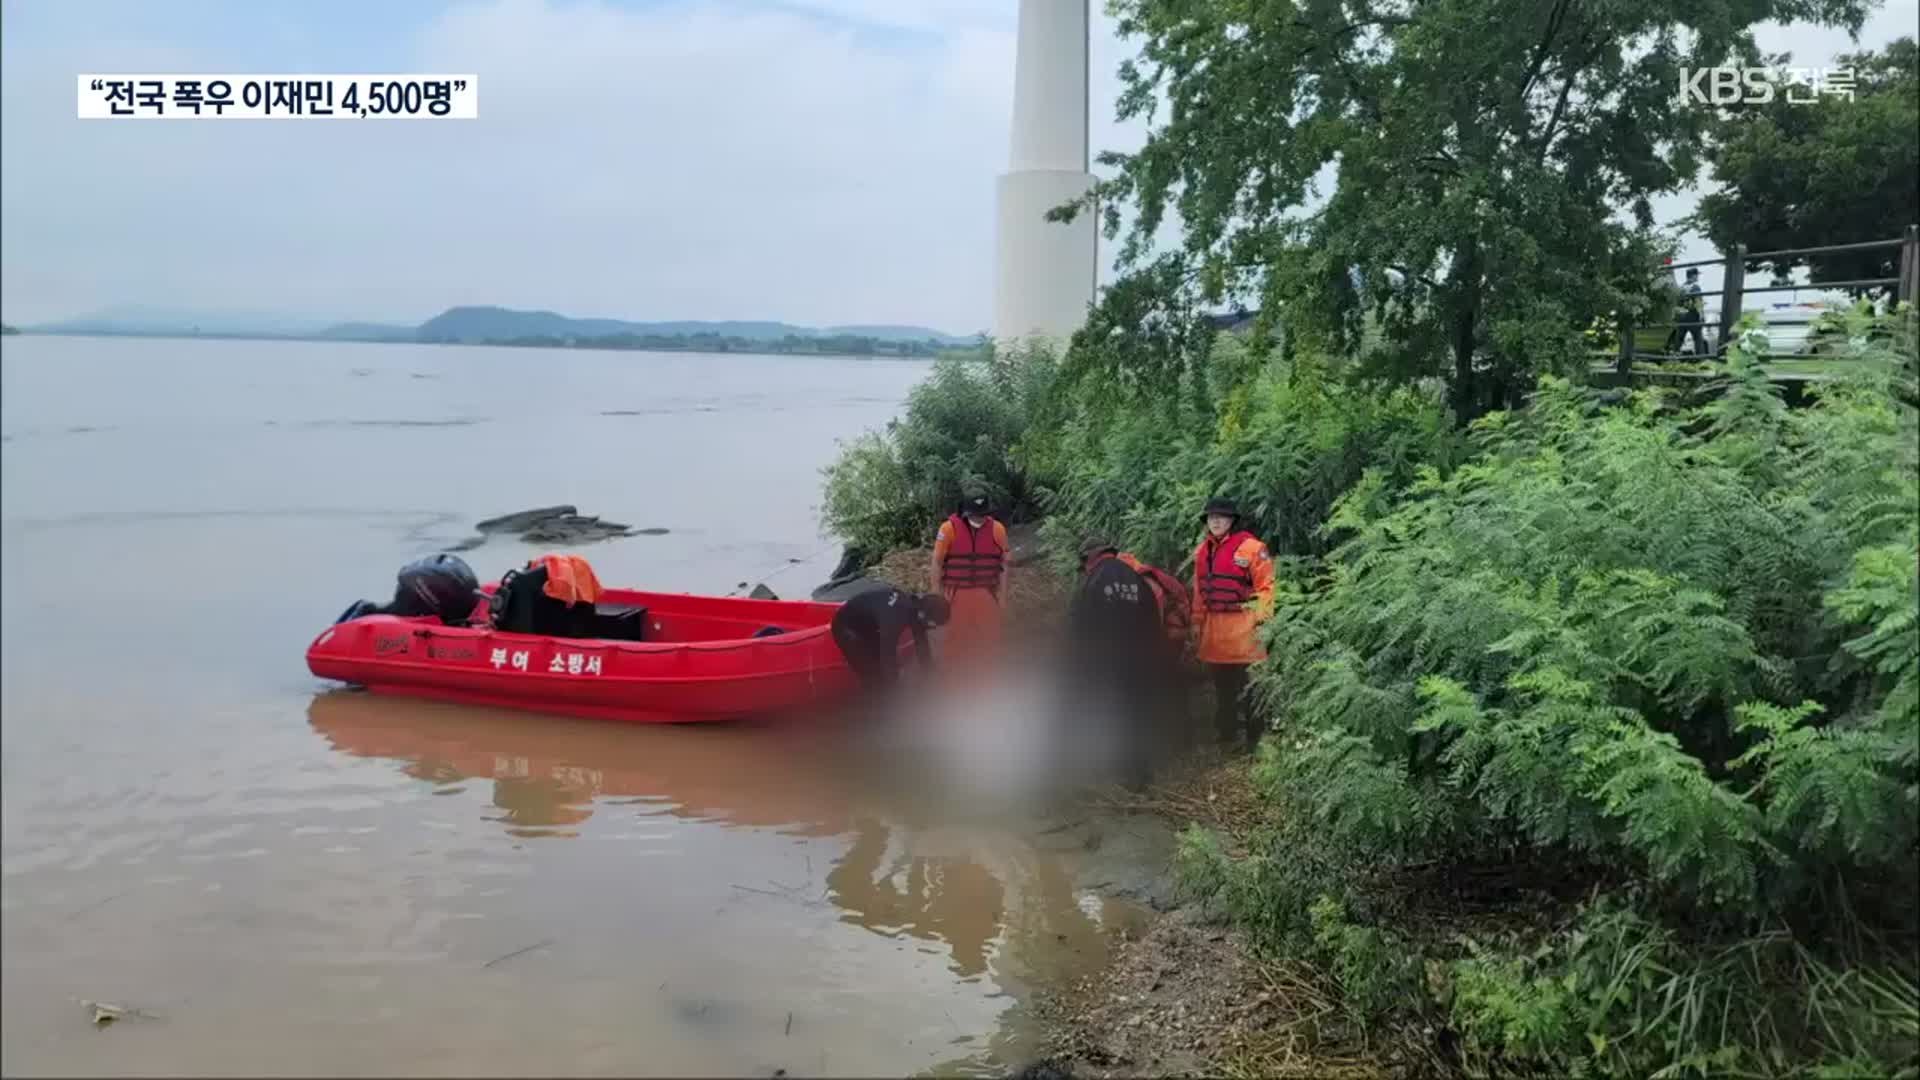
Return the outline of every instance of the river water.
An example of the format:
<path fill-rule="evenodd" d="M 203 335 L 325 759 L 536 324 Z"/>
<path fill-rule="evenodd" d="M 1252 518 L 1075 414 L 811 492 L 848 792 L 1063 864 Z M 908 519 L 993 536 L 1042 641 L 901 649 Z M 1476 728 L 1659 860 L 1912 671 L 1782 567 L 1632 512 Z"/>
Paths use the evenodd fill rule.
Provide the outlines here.
<path fill-rule="evenodd" d="M 815 519 L 820 470 L 841 440 L 893 417 L 927 364 L 830 358 L 22 336 L 0 345 L 0 888 L 6 1074 L 459 1074 L 887 1075 L 985 1072 L 1026 1053 L 1017 1000 L 1028 988 L 1091 970 L 1142 909 L 1092 894 L 1079 835 L 1032 823 L 946 818 L 878 783 L 826 733 L 765 724 L 688 728 L 591 723 L 342 692 L 305 671 L 304 647 L 353 598 L 386 599 L 401 563 L 468 538 L 480 518 L 555 502 L 661 533 L 580 547 L 606 583 L 719 594 L 762 579 L 783 595 L 802 596 L 836 561 Z M 463 555 L 487 579 L 539 552 L 496 538 Z M 138 1012 L 100 1027 L 85 1002 L 109 1002 Z"/>

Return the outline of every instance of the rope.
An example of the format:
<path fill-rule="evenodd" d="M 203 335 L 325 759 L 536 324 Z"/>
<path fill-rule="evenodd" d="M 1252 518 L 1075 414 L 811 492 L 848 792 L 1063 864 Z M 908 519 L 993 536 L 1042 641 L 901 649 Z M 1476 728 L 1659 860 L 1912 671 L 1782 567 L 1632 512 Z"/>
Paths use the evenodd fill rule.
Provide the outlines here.
<path fill-rule="evenodd" d="M 758 576 L 758 582 L 763 584 L 768 580 L 798 565 L 811 562 L 837 545 L 830 541 L 800 560 L 786 560 L 776 568 Z M 740 586 L 736 586 L 733 590 L 726 594 L 727 598 L 740 596 Z"/>

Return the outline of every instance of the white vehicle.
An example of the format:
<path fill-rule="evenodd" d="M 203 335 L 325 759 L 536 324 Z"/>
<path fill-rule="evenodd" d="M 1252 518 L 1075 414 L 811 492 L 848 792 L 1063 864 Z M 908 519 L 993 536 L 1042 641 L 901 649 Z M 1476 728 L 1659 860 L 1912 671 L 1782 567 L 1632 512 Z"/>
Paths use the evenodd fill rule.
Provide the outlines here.
<path fill-rule="evenodd" d="M 1843 303 L 1827 300 L 1797 300 L 1777 301 L 1751 310 L 1758 314 L 1764 326 L 1770 353 L 1775 357 L 1804 356 L 1818 352 L 1821 341 L 1813 332 L 1813 324 L 1821 315 L 1830 311 L 1844 310 Z"/>

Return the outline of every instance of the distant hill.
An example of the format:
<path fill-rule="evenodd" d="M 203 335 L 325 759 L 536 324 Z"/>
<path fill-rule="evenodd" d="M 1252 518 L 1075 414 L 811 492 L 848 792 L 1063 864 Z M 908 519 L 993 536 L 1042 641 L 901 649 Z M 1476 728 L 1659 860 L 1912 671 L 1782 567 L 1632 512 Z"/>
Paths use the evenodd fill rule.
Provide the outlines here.
<path fill-rule="evenodd" d="M 649 347 L 644 343 L 674 340 L 689 348 L 696 339 L 722 339 L 737 344 L 784 344 L 789 352 L 795 340 L 862 339 L 881 345 L 972 347 L 978 337 L 961 337 L 918 326 L 889 324 L 836 326 L 822 329 L 771 321 L 685 321 L 641 322 L 604 318 L 578 318 L 543 310 L 518 310 L 495 306 L 455 306 L 418 325 L 328 320 L 268 313 L 179 310 L 122 306 L 20 328 L 31 333 L 98 335 L 289 338 L 365 342 L 497 343 L 618 341 L 618 347 Z"/>
<path fill-rule="evenodd" d="M 925 341 L 931 339 L 947 345 L 972 345 L 978 341 L 979 335 L 955 336 L 923 327 L 904 325 L 881 324 L 877 325 L 847 325 L 830 327 L 820 333 L 827 335 L 842 335 L 872 338 L 883 341 Z"/>
<path fill-rule="evenodd" d="M 437 342 L 474 342 L 539 338 L 593 338 L 623 335 L 662 337 L 709 335 L 753 341 L 777 341 L 790 336 L 804 338 L 847 335 L 867 337 L 882 341 L 935 341 L 945 344 L 972 344 L 972 338 L 961 338 L 924 327 L 891 325 L 864 327 L 834 327 L 824 330 L 771 321 L 690 321 L 638 322 L 600 318 L 575 318 L 548 311 L 524 311 L 492 306 L 454 307 L 420 325 L 417 340 Z"/>

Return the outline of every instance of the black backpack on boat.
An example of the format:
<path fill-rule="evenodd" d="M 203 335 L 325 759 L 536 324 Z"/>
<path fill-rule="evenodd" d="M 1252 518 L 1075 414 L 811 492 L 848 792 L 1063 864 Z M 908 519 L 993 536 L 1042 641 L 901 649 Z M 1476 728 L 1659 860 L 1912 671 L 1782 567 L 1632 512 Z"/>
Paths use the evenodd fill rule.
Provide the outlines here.
<path fill-rule="evenodd" d="M 548 572 L 544 566 L 536 565 L 528 568 L 510 570 L 503 576 L 490 604 L 491 620 L 495 628 L 506 632 L 566 638 L 592 638 L 632 641 L 643 641 L 647 608 L 599 606 L 586 602 L 569 604 L 545 594 Z"/>

